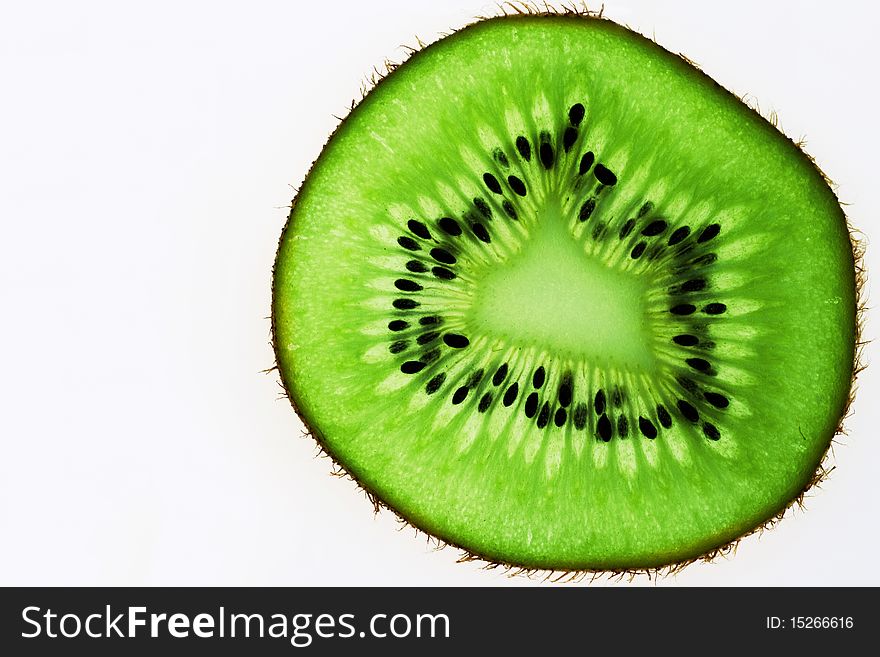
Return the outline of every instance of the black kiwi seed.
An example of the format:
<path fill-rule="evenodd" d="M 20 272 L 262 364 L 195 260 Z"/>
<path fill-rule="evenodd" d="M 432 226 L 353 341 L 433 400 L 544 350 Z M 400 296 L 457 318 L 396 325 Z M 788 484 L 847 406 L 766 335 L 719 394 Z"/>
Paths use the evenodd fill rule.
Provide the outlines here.
<path fill-rule="evenodd" d="M 710 423 L 705 422 L 702 426 L 704 433 L 709 439 L 714 440 L 719 440 L 721 436 L 719 431 L 716 426 Z"/>
<path fill-rule="evenodd" d="M 646 201 L 640 208 L 637 214 L 638 218 L 642 218 L 649 212 L 653 209 L 653 205 L 650 201 Z"/>
<path fill-rule="evenodd" d="M 518 382 L 514 382 L 507 390 L 504 395 L 502 402 L 505 407 L 508 407 L 512 405 L 516 399 L 518 394 Z"/>
<path fill-rule="evenodd" d="M 411 299 L 395 299 L 392 304 L 393 307 L 400 310 L 408 310 L 413 309 L 419 306 L 419 303 Z"/>
<path fill-rule="evenodd" d="M 485 200 L 479 197 L 473 199 L 474 205 L 479 212 L 486 218 L 491 218 L 491 209 Z"/>
<path fill-rule="evenodd" d="M 681 334 L 673 337 L 673 342 L 679 345 L 684 346 L 696 346 L 699 342 L 699 338 L 695 336 L 688 334 Z"/>
<path fill-rule="evenodd" d="M 407 222 L 407 225 L 411 232 L 412 232 L 419 237 L 425 239 L 431 239 L 431 235 L 426 226 L 422 223 L 414 219 L 412 219 Z"/>
<path fill-rule="evenodd" d="M 435 393 L 441 387 L 445 380 L 446 374 L 441 372 L 428 381 L 425 388 L 426 393 L 430 395 Z"/>
<path fill-rule="evenodd" d="M 415 292 L 423 290 L 422 286 L 415 282 L 407 279 L 397 279 L 394 283 L 396 288 L 402 291 Z"/>
<path fill-rule="evenodd" d="M 646 248 L 646 242 L 640 242 L 634 246 L 630 253 L 630 257 L 633 259 L 638 259 L 644 252 Z"/>
<path fill-rule="evenodd" d="M 629 424 L 626 416 L 621 414 L 618 418 L 617 426 L 618 434 L 621 438 L 626 438 L 628 434 L 628 428 Z"/>
<path fill-rule="evenodd" d="M 401 372 L 408 374 L 414 374 L 422 370 L 426 365 L 426 364 L 420 361 L 405 361 L 400 367 Z"/>
<path fill-rule="evenodd" d="M 509 163 L 508 159 L 506 155 L 501 148 L 496 148 L 493 152 L 493 156 L 496 161 L 504 168 L 509 168 Z"/>
<path fill-rule="evenodd" d="M 603 222 L 599 222 L 592 228 L 592 238 L 595 240 L 599 240 L 603 237 L 605 230 L 605 225 Z"/>
<path fill-rule="evenodd" d="M 438 325 L 442 323 L 443 319 L 438 316 L 424 316 L 419 319 L 419 324 L 423 326 L 434 325 Z"/>
<path fill-rule="evenodd" d="M 615 387 L 612 392 L 611 397 L 611 401 L 614 407 L 621 407 L 623 400 L 623 393 L 619 387 Z"/>
<path fill-rule="evenodd" d="M 605 442 L 609 442 L 612 438 L 613 428 L 609 419 L 606 414 L 602 414 L 597 423 L 597 431 L 600 438 Z"/>
<path fill-rule="evenodd" d="M 468 379 L 465 385 L 472 388 L 477 386 L 483 377 L 484 371 L 483 369 L 478 369 L 474 371 Z"/>
<path fill-rule="evenodd" d="M 403 320 L 394 320 L 388 323 L 388 329 L 391 331 L 398 332 L 404 330 L 409 327 L 409 323 Z"/>
<path fill-rule="evenodd" d="M 721 394 L 713 392 L 704 392 L 704 398 L 711 404 L 717 408 L 722 409 L 728 407 L 729 401 L 727 397 Z"/>
<path fill-rule="evenodd" d="M 458 236 L 462 234 L 462 230 L 458 223 L 453 219 L 449 217 L 443 217 L 438 222 L 438 226 L 448 234 L 454 236 Z"/>
<path fill-rule="evenodd" d="M 454 393 L 452 399 L 452 404 L 456 405 L 462 403 L 466 398 L 469 392 L 469 388 L 466 386 L 460 386 Z"/>
<path fill-rule="evenodd" d="M 548 424 L 550 415 L 550 410 L 549 403 L 545 401 L 545 402 L 541 408 L 537 421 L 537 428 L 542 429 Z"/>
<path fill-rule="evenodd" d="M 699 415 L 696 409 L 688 402 L 684 400 L 678 400 L 677 405 L 678 409 L 687 420 L 695 424 L 699 419 Z"/>
<path fill-rule="evenodd" d="M 556 427 L 561 427 L 565 424 L 567 417 L 567 411 L 563 408 L 558 408 L 554 416 L 554 423 Z"/>
<path fill-rule="evenodd" d="M 508 178 L 508 183 L 513 191 L 519 196 L 524 197 L 527 195 L 527 190 L 524 183 L 521 179 L 511 174 Z"/>
<path fill-rule="evenodd" d="M 492 381 L 493 385 L 498 386 L 503 382 L 507 375 L 508 369 L 508 365 L 504 362 L 496 371 L 493 377 Z"/>
<path fill-rule="evenodd" d="M 706 279 L 691 279 L 682 284 L 680 287 L 681 292 L 692 292 L 701 291 L 705 289 L 707 285 Z"/>
<path fill-rule="evenodd" d="M 448 268 L 439 266 L 435 266 L 431 270 L 434 276 L 441 279 L 446 280 L 451 280 L 457 277 L 456 276 L 455 273 Z"/>
<path fill-rule="evenodd" d="M 681 226 L 674 231 L 670 236 L 668 242 L 669 245 L 672 246 L 679 243 L 685 239 L 690 233 L 690 228 L 686 226 Z"/>
<path fill-rule="evenodd" d="M 703 372 L 709 372 L 711 369 L 711 363 L 704 359 L 700 358 L 689 358 L 684 361 L 690 366 L 690 367 L 698 371 Z"/>
<path fill-rule="evenodd" d="M 558 399 L 559 403 L 562 407 L 568 407 L 572 400 L 572 384 L 570 375 L 566 375 L 563 379 L 559 389 Z"/>
<path fill-rule="evenodd" d="M 477 222 L 472 225 L 472 231 L 477 238 L 485 243 L 490 243 L 491 239 L 489 234 L 487 230 L 483 224 Z"/>
<path fill-rule="evenodd" d="M 515 141 L 515 145 L 517 150 L 522 158 L 526 161 L 530 161 L 531 157 L 531 147 L 529 142 L 526 137 L 522 136 L 518 136 Z"/>
<path fill-rule="evenodd" d="M 606 405 L 606 400 L 604 391 L 600 388 L 595 395 L 594 404 L 594 410 L 597 415 L 601 415 L 604 413 Z"/>
<path fill-rule="evenodd" d="M 440 349 L 433 349 L 423 353 L 420 360 L 426 364 L 431 363 L 439 359 L 440 355 Z"/>
<path fill-rule="evenodd" d="M 660 219 L 662 220 L 656 220 L 647 225 L 641 232 L 642 235 L 649 236 L 655 236 L 660 234 L 666 230 L 667 226 L 667 221 Z"/>
<path fill-rule="evenodd" d="M 594 175 L 601 184 L 609 186 L 615 185 L 617 181 L 617 176 L 610 170 L 601 163 L 597 163 L 594 171 Z"/>
<path fill-rule="evenodd" d="M 665 407 L 661 404 L 657 406 L 657 414 L 658 420 L 661 426 L 668 429 L 672 426 L 672 419 L 669 413 Z"/>
<path fill-rule="evenodd" d="M 491 404 L 493 398 L 491 393 L 487 392 L 483 396 L 480 400 L 477 409 L 479 413 L 485 413 L 488 409 Z"/>
<path fill-rule="evenodd" d="M 400 246 L 408 250 L 415 251 L 422 249 L 417 242 L 411 238 L 406 236 L 400 236 L 397 241 Z"/>
<path fill-rule="evenodd" d="M 591 151 L 587 151 L 582 157 L 580 161 L 579 168 L 579 175 L 583 175 L 589 171 L 593 164 L 594 160 L 594 155 Z"/>
<path fill-rule="evenodd" d="M 649 419 L 639 416 L 638 421 L 639 430 L 646 438 L 653 439 L 657 437 L 657 431 L 655 426 Z"/>
<path fill-rule="evenodd" d="M 421 273 L 425 272 L 429 269 L 425 264 L 418 260 L 409 260 L 405 266 L 408 271 L 415 273 Z"/>
<path fill-rule="evenodd" d="M 568 153 L 571 149 L 575 142 L 577 138 L 577 132 L 576 128 L 572 127 L 567 127 L 563 135 L 563 147 L 565 152 Z"/>
<path fill-rule="evenodd" d="M 502 189 L 500 184 L 496 177 L 492 174 L 487 172 L 483 174 L 483 179 L 484 183 L 487 187 L 491 191 L 496 194 L 502 194 Z"/>
<path fill-rule="evenodd" d="M 438 247 L 434 248 L 430 251 L 431 256 L 436 260 L 444 264 L 454 264 L 458 261 L 453 255 L 446 250 Z"/>
<path fill-rule="evenodd" d="M 679 304 L 670 308 L 670 313 L 677 315 L 690 315 L 696 311 L 696 307 L 692 304 Z"/>
<path fill-rule="evenodd" d="M 574 412 L 573 419 L 576 429 L 583 430 L 586 426 L 588 410 L 585 403 L 581 402 L 575 407 Z"/>
<path fill-rule="evenodd" d="M 505 199 L 502 203 L 502 207 L 507 215 L 514 220 L 518 220 L 518 216 L 515 208 L 511 202 Z"/>
<path fill-rule="evenodd" d="M 705 228 L 704 228 L 697 239 L 697 243 L 704 243 L 711 240 L 719 234 L 721 228 L 719 224 L 715 223 L 716 224 L 711 224 Z"/>
<path fill-rule="evenodd" d="M 531 419 L 537 412 L 539 399 L 537 392 L 532 392 L 527 398 L 524 407 L 524 411 L 526 416 Z"/>
<path fill-rule="evenodd" d="M 707 305 L 701 310 L 706 314 L 715 315 L 723 314 L 727 310 L 727 306 L 722 303 L 711 303 Z"/>
<path fill-rule="evenodd" d="M 546 372 L 543 366 L 539 366 L 534 372 L 532 381 L 534 389 L 540 389 L 543 385 L 545 381 Z"/>
<path fill-rule="evenodd" d="M 400 340 L 392 343 L 389 347 L 390 353 L 395 354 L 400 353 L 406 349 L 408 345 L 408 340 Z"/>
<path fill-rule="evenodd" d="M 483 378 L 483 369 L 481 368 L 473 372 L 468 378 L 466 385 L 472 388 L 478 384 Z"/>
<path fill-rule="evenodd" d="M 416 341 L 418 345 L 424 345 L 428 344 L 432 342 L 438 338 L 440 334 L 435 331 L 428 331 L 417 337 Z"/>
<path fill-rule="evenodd" d="M 554 160 L 554 156 L 553 149 L 549 140 L 549 133 L 543 132 L 541 135 L 541 141 L 539 149 L 539 155 L 541 162 L 545 169 L 549 170 L 553 166 Z"/>
<path fill-rule="evenodd" d="M 635 219 L 628 219 L 622 226 L 619 232 L 619 238 L 622 239 L 626 238 L 631 233 L 634 228 L 636 223 Z"/>
<path fill-rule="evenodd" d="M 595 209 L 596 205 L 595 199 L 589 197 L 582 205 L 579 212 L 579 220 L 583 222 L 588 220 Z"/>
<path fill-rule="evenodd" d="M 572 106 L 569 110 L 568 114 L 570 123 L 574 126 L 579 126 L 584 117 L 585 113 L 585 107 L 581 103 L 577 103 Z"/>
<path fill-rule="evenodd" d="M 443 335 L 443 340 L 446 345 L 450 347 L 459 349 L 467 347 L 470 343 L 467 337 L 463 335 L 452 333 L 447 333 Z"/>

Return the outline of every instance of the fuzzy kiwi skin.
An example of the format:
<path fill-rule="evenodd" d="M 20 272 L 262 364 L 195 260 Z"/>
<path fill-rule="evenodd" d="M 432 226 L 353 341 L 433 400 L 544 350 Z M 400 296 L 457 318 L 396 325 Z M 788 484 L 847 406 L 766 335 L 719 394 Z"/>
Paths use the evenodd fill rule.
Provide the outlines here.
<path fill-rule="evenodd" d="M 506 551 L 491 551 L 477 541 L 465 541 L 436 522 L 433 517 L 403 503 L 392 503 L 381 482 L 371 475 L 368 465 L 341 454 L 317 429 L 322 423 L 312 410 L 307 396 L 301 393 L 301 379 L 308 379 L 308 372 L 297 372 L 297 366 L 289 359 L 291 353 L 279 348 L 278 317 L 289 310 L 283 307 L 283 293 L 276 279 L 273 289 L 273 340 L 283 384 L 294 407 L 311 433 L 326 452 L 363 487 L 374 500 L 381 500 L 407 521 L 448 543 L 458 546 L 467 552 L 489 562 L 528 568 L 559 570 L 595 570 L 646 569 L 687 562 L 717 550 L 771 521 L 798 499 L 814 480 L 828 446 L 819 444 L 810 459 L 813 467 L 804 469 L 800 477 L 792 479 L 790 488 L 779 504 L 756 515 L 743 518 L 741 523 L 729 526 L 725 532 L 709 537 L 705 541 L 693 544 L 686 552 L 656 553 L 645 559 L 634 559 L 623 565 L 612 561 L 565 561 L 537 554 L 518 558 L 513 564 Z M 850 400 L 850 388 L 848 382 L 837 389 L 831 402 L 835 410 L 829 416 L 828 426 L 823 428 L 822 433 L 830 438 L 837 430 Z M 282 236 L 281 245 L 285 243 L 289 230 L 295 229 L 298 198 L 308 194 L 310 182 L 320 171 L 322 161 L 318 160 L 292 205 L 291 218 Z M 854 363 L 857 340 L 857 324 L 855 315 L 851 326 L 846 327 L 853 339 L 843 346 L 845 358 Z M 853 273 L 852 297 L 843 300 L 845 305 L 856 306 L 858 280 Z M 753 122 L 761 123 L 760 129 L 776 134 L 774 127 L 750 111 Z M 833 201 L 842 231 L 846 229 L 845 219 L 835 197 Z M 854 272 L 854 256 L 851 250 L 837 255 L 848 260 L 847 267 Z M 802 165 L 820 173 L 808 156 L 801 154 Z M 347 119 L 337 130 L 330 143 L 347 128 Z M 412 61 L 416 61 L 426 53 L 414 54 Z M 350 118 L 356 116 L 359 108 L 355 108 Z M 579 17 L 565 20 L 584 20 Z M 851 244 L 847 235 L 845 244 Z M 623 29 L 609 26 L 610 30 Z"/>

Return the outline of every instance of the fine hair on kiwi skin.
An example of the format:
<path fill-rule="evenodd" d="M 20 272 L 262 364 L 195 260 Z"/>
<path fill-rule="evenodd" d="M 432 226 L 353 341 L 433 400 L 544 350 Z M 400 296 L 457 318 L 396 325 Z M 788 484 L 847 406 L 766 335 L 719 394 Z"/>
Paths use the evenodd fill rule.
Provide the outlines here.
<path fill-rule="evenodd" d="M 771 526 L 784 515 L 792 505 L 800 505 L 806 492 L 813 486 L 821 482 L 831 469 L 827 462 L 827 458 L 823 458 L 811 480 L 797 496 L 790 500 L 771 517 L 742 536 L 705 554 L 689 559 L 676 561 L 650 568 L 638 568 L 615 571 L 601 570 L 572 570 L 550 571 L 525 567 L 497 560 L 490 555 L 476 553 L 453 542 L 443 541 L 430 534 L 427 535 L 440 546 L 450 545 L 463 551 L 461 561 L 480 561 L 487 567 L 502 567 L 513 573 L 536 574 L 555 579 L 579 579 L 600 574 L 620 575 L 624 576 L 642 573 L 652 576 L 659 574 L 676 572 L 684 566 L 695 561 L 709 561 L 732 550 L 743 537 Z M 407 518 L 381 501 L 380 496 L 368 485 L 343 466 L 318 428 L 310 425 L 300 411 L 294 398 L 287 393 L 287 381 L 282 381 L 286 393 L 291 403 L 304 422 L 308 434 L 312 436 L 323 453 L 334 461 L 336 474 L 349 477 L 363 490 L 377 511 L 384 508 L 392 511 L 403 524 L 419 529 Z M 508 11 L 514 14 L 546 16 L 568 15 L 603 21 L 602 11 L 592 12 L 584 8 L 567 7 L 557 10 L 552 8 L 518 4 L 502 6 L 502 13 L 508 16 Z M 864 273 L 861 266 L 863 249 L 854 231 L 849 229 L 856 269 L 856 295 L 858 306 L 856 327 L 858 331 L 862 320 Z M 850 391 L 850 402 L 855 389 L 855 377 L 862 368 L 861 359 L 862 344 L 857 333 L 855 341 L 857 347 L 853 367 L 853 384 Z M 398 65 L 386 61 L 386 72 L 376 71 L 370 82 L 373 88 L 381 85 L 386 76 L 394 71 Z M 278 348 L 275 315 L 273 311 L 272 337 L 277 356 Z M 843 431 L 842 423 L 849 409 L 848 403 L 838 428 L 838 433 Z M 419 43 L 419 49 L 411 49 L 411 55 L 421 51 L 425 44 Z M 364 97 L 372 89 L 364 87 Z M 290 208 L 295 207 L 297 201 L 295 197 Z M 277 366 L 283 379 L 283 369 Z M 352 102 L 353 110 L 357 102 Z"/>

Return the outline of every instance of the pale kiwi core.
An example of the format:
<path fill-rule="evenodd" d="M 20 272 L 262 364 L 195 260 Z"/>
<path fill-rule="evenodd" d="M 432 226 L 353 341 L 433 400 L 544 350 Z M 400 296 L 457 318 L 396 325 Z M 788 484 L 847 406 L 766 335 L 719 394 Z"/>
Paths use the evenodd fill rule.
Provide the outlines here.
<path fill-rule="evenodd" d="M 480 275 L 467 314 L 468 321 L 477 331 L 505 337 L 513 345 L 539 345 L 549 352 L 564 354 L 589 362 L 612 363 L 618 367 L 653 368 L 657 362 L 650 346 L 650 336 L 644 310 L 647 283 L 645 278 L 635 274 L 617 271 L 587 254 L 566 230 L 569 219 L 563 218 L 560 206 L 547 199 L 530 240 L 524 243 L 522 251 L 497 267 L 487 269 Z M 540 287 L 534 284 L 535 280 L 544 281 Z"/>

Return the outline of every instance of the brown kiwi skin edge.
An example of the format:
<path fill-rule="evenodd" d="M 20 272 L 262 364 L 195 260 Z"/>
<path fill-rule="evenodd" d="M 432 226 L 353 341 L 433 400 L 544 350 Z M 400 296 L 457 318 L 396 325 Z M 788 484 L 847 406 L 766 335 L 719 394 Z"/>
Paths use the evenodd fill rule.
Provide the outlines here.
<path fill-rule="evenodd" d="M 864 267 L 865 239 L 851 224 L 842 208 L 852 249 L 856 314 L 852 374 L 849 394 L 840 414 L 836 429 L 825 452 L 820 456 L 811 475 L 804 480 L 796 495 L 783 503 L 765 518 L 735 538 L 713 548 L 680 559 L 620 570 L 551 568 L 544 564 L 522 564 L 508 562 L 498 556 L 474 550 L 430 530 L 389 505 L 355 472 L 343 465 L 318 429 L 301 409 L 288 379 L 280 367 L 275 310 L 277 299 L 275 268 L 285 236 L 291 228 L 293 212 L 303 187 L 309 179 L 315 160 L 290 205 L 290 213 L 279 240 L 279 247 L 272 270 L 271 343 L 275 357 L 275 364 L 266 373 L 277 370 L 283 393 L 305 426 L 304 435 L 314 439 L 320 455 L 332 460 L 332 475 L 350 479 L 363 492 L 372 505 L 376 514 L 383 510 L 392 513 L 401 525 L 424 534 L 437 550 L 450 547 L 460 551 L 458 562 L 478 562 L 485 570 L 501 568 L 508 576 L 525 576 L 553 582 L 577 582 L 605 577 L 617 580 L 631 580 L 640 575 L 652 579 L 676 574 L 695 562 L 711 562 L 734 553 L 743 539 L 773 527 L 794 507 L 803 509 L 808 492 L 822 483 L 834 469 L 832 462 L 832 448 L 838 437 L 846 434 L 845 422 L 850 415 L 857 388 L 857 377 L 865 368 L 863 353 L 866 342 L 862 340 L 866 303 L 865 292 L 866 272 Z M 539 6 L 527 3 L 504 3 L 496 16 L 480 16 L 466 27 L 485 20 L 514 19 L 519 16 L 611 21 L 603 17 L 603 8 L 594 12 L 585 6 L 568 5 L 557 8 L 545 4 Z M 403 63 L 385 60 L 384 71 L 375 68 L 361 90 L 361 100 L 352 100 L 347 117 L 335 117 L 340 121 L 328 139 L 329 143 L 361 101 Z M 725 92 L 751 109 L 776 131 L 791 142 L 828 185 L 837 198 L 834 184 L 804 149 L 803 141 L 794 141 L 779 129 L 775 113 L 767 118 L 737 95 L 722 87 Z M 418 41 L 418 47 L 406 47 L 408 59 L 419 57 L 430 46 Z M 683 60 L 705 75 L 696 64 L 680 53 Z M 637 34 L 641 33 L 624 24 L 627 29 Z M 708 78 L 714 85 L 720 87 L 716 81 Z M 460 30 L 452 30 L 446 37 Z"/>

